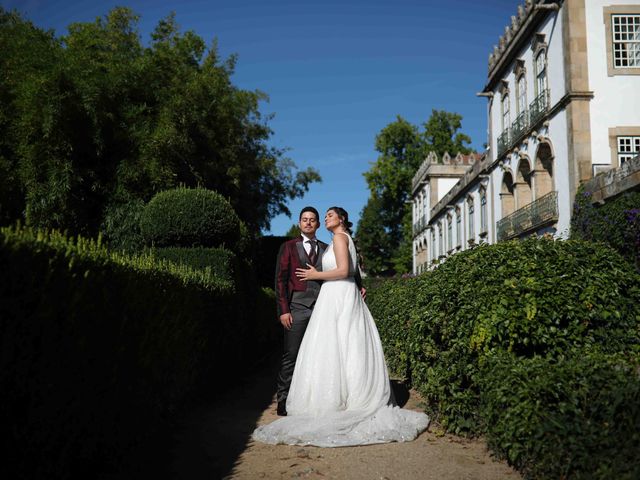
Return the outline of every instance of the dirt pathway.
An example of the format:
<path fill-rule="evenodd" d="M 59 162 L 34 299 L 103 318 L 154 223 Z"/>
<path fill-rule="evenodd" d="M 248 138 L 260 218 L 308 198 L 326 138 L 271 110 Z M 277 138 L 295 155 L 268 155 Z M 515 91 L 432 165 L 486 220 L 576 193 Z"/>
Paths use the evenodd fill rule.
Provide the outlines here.
<path fill-rule="evenodd" d="M 250 436 L 256 426 L 276 420 L 273 398 L 275 371 L 278 359 L 274 357 L 264 366 L 246 378 L 242 384 L 231 388 L 214 401 L 195 410 L 179 420 L 166 439 L 158 439 L 158 444 L 150 449 L 147 460 L 142 459 L 136 470 L 117 478 L 144 478 L 150 474 L 156 479 L 164 478 L 192 480 L 207 479 L 232 479 L 236 480 L 313 478 L 318 479 L 350 479 L 384 480 L 429 479 L 450 480 L 472 479 L 476 480 L 521 479 L 519 475 L 505 464 L 492 459 L 483 441 L 466 439 L 444 434 L 438 426 L 432 424 L 429 429 L 413 442 L 341 448 L 298 447 L 281 445 L 273 446 L 251 441 Z M 395 382 L 394 389 L 398 402 L 406 408 L 419 409 L 420 398 Z"/>

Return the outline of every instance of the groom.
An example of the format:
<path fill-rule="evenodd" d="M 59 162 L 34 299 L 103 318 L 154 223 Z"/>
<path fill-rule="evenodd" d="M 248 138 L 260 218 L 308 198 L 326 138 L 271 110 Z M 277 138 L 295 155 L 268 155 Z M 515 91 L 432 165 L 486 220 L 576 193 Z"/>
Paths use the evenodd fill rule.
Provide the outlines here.
<path fill-rule="evenodd" d="M 320 289 L 320 281 L 300 281 L 295 274 L 297 268 L 306 268 L 308 264 L 314 265 L 317 270 L 322 270 L 321 257 L 328 245 L 318 240 L 315 235 L 320 225 L 318 212 L 315 208 L 307 206 L 299 214 L 299 225 L 301 236 L 283 243 L 277 257 L 275 286 L 277 303 L 277 309 L 280 322 L 284 328 L 284 349 L 277 381 L 277 415 L 286 416 L 286 402 L 298 352 Z"/>

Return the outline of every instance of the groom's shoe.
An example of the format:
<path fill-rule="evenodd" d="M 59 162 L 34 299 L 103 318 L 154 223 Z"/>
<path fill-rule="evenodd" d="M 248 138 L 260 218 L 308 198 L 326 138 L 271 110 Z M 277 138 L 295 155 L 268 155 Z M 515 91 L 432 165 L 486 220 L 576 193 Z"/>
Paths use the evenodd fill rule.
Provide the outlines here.
<path fill-rule="evenodd" d="M 280 416 L 287 416 L 286 405 L 286 400 L 282 400 L 284 401 L 279 401 L 277 405 L 277 415 Z"/>

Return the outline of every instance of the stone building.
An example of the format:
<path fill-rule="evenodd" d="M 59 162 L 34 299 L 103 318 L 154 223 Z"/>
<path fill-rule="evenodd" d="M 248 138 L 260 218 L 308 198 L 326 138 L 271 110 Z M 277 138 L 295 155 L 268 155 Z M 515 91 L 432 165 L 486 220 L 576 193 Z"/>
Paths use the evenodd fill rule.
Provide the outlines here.
<path fill-rule="evenodd" d="M 435 175 L 434 159 L 427 158 L 415 176 L 412 189 L 414 222 L 414 273 L 418 273 L 446 256 L 480 242 L 493 242 L 547 232 L 559 237 L 568 236 L 573 200 L 578 186 L 600 172 L 616 168 L 640 152 L 640 2 L 629 0 L 528 0 L 517 9 L 490 56 L 487 81 L 480 95 L 488 99 L 488 140 L 485 154 L 468 165 L 463 173 L 456 169 L 457 181 Z M 434 181 L 438 182 L 437 196 L 430 192 Z"/>

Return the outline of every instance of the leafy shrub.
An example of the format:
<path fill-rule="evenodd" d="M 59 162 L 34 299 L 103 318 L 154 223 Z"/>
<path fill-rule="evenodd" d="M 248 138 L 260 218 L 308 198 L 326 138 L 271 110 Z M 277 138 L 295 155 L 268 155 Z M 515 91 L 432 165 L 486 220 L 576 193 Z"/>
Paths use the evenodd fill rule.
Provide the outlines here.
<path fill-rule="evenodd" d="M 556 359 L 540 358 L 524 359 L 505 354 L 489 357 L 480 377 L 481 399 L 481 415 L 486 421 L 489 447 L 524 473 L 526 478 L 640 479 L 640 380 L 639 357 L 580 351 L 575 355 Z"/>
<path fill-rule="evenodd" d="M 159 247 L 213 247 L 224 246 L 233 248 L 241 240 L 240 221 L 231 204 L 222 196 L 216 192 L 200 188 L 193 189 L 181 187 L 175 189 L 163 191 L 155 195 L 146 206 L 140 218 L 140 226 L 141 232 L 147 244 Z"/>
<path fill-rule="evenodd" d="M 236 263 L 236 257 L 234 253 L 222 247 L 214 248 L 202 248 L 204 247 L 192 248 L 167 247 L 148 250 L 149 254 L 156 258 L 167 260 L 173 263 L 185 265 L 197 270 L 203 270 L 217 278 L 233 281 L 234 276 L 234 267 Z"/>
<path fill-rule="evenodd" d="M 581 188 L 576 195 L 571 224 L 571 234 L 572 238 L 606 243 L 615 249 L 626 259 L 640 269 L 640 192 L 626 192 L 615 198 L 608 201 L 602 205 L 596 205 L 592 203 L 590 193 L 585 191 Z"/>
<path fill-rule="evenodd" d="M 638 326 L 640 318 L 640 278 L 617 253 L 604 245 L 580 241 L 556 241 L 544 239 L 530 239 L 482 246 L 454 255 L 436 269 L 411 280 L 401 281 L 390 289 L 387 284 L 369 294 L 371 308 L 387 347 L 387 357 L 390 365 L 400 366 L 408 359 L 414 385 L 426 398 L 444 426 L 455 432 L 481 432 L 484 424 L 478 415 L 479 395 L 478 379 L 479 369 L 486 357 L 501 352 L 509 352 L 517 357 L 558 356 L 574 350 L 596 346 L 606 352 L 623 351 L 638 343 Z"/>
<path fill-rule="evenodd" d="M 145 207 L 144 201 L 135 199 L 128 202 L 120 204 L 112 204 L 108 206 L 105 211 L 105 217 L 101 229 L 111 250 L 121 250 L 132 253 L 139 251 L 144 247 L 144 240 L 140 228 L 140 219 Z"/>
<path fill-rule="evenodd" d="M 231 379 L 260 359 L 279 339 L 272 292 L 259 289 L 248 271 L 240 284 L 219 278 L 207 271 L 178 264 L 147 254 L 135 256 L 109 252 L 98 242 L 81 238 L 71 239 L 55 232 L 2 228 L 0 232 L 0 342 L 0 390 L 2 394 L 0 421 L 8 438 L 0 471 L 19 471 L 27 478 L 91 477 L 100 466 L 119 461 L 136 443 L 155 432 L 164 417 L 172 413 L 197 392 L 225 387 Z"/>

